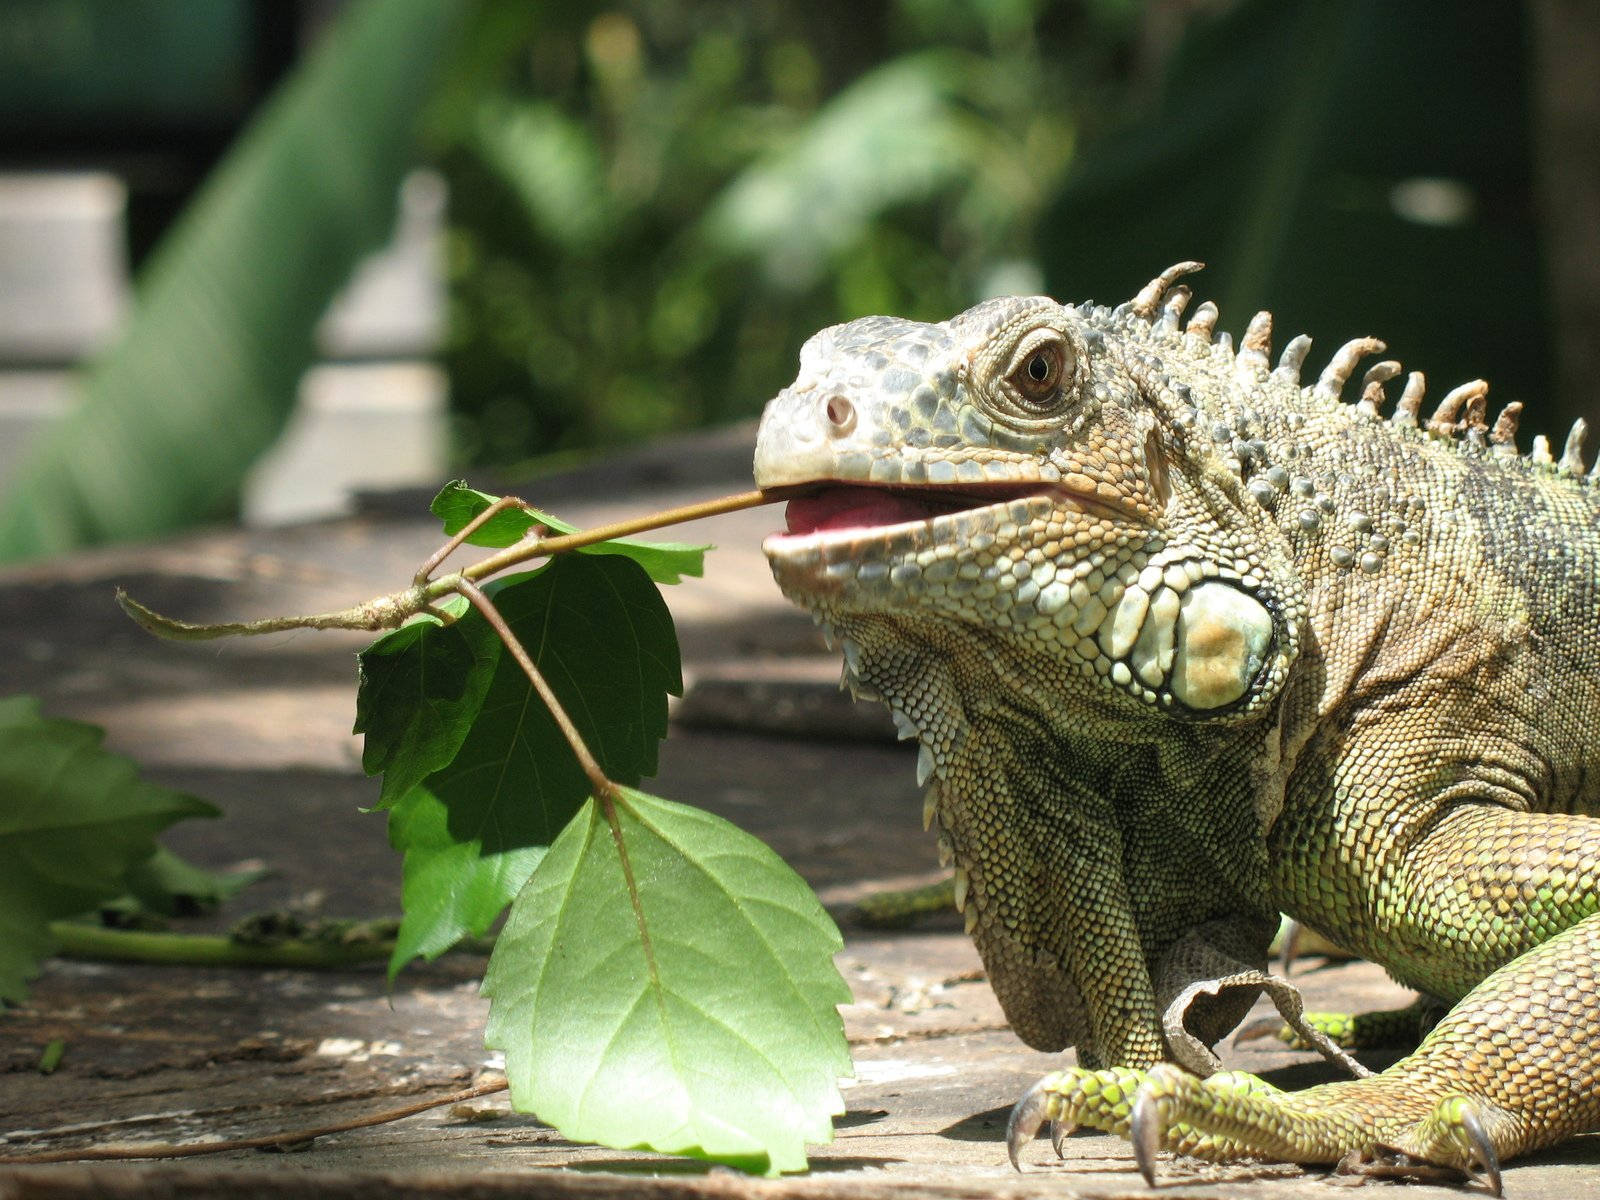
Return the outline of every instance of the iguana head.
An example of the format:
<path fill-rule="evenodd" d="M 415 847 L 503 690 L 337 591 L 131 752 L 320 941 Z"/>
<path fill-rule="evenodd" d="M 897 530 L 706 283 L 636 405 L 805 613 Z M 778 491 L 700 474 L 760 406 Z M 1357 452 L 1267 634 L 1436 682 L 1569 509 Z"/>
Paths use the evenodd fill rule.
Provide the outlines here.
<path fill-rule="evenodd" d="M 757 484 L 789 494 L 787 529 L 764 544 L 783 591 L 831 624 L 874 613 L 911 625 L 922 621 L 964 624 L 1052 656 L 1065 665 L 1060 685 L 1106 712 L 1211 719 L 1257 711 L 1278 692 L 1295 653 L 1301 605 L 1278 526 L 1246 492 L 1239 471 L 1222 469 L 1195 393 L 1231 386 L 1209 351 L 1182 361 L 1183 340 L 1151 336 L 1156 309 L 1184 263 L 1121 308 L 1065 306 L 1045 297 L 995 298 L 937 325 L 875 316 L 824 330 L 803 346 L 798 379 L 767 405 L 754 456 Z"/>

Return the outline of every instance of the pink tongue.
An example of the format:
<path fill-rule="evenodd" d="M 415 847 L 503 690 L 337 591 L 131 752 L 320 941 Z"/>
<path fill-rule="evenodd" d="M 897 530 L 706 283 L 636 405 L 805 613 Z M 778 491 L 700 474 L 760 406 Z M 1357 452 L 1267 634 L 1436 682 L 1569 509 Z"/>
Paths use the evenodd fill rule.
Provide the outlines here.
<path fill-rule="evenodd" d="M 931 505 L 903 495 L 872 488 L 840 486 L 809 496 L 792 499 L 787 506 L 787 532 L 792 535 L 857 528 L 864 529 L 926 519 L 940 511 Z"/>

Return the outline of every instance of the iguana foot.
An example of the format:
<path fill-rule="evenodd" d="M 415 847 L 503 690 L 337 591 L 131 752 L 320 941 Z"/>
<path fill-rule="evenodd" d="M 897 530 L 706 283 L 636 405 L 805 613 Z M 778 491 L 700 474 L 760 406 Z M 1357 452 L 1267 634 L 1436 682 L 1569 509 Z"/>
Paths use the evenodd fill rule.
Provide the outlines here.
<path fill-rule="evenodd" d="M 1255 1156 L 1307 1163 L 1336 1162 L 1341 1171 L 1374 1175 L 1435 1178 L 1464 1175 L 1483 1184 L 1495 1196 L 1501 1195 L 1500 1155 L 1489 1132 L 1492 1115 L 1487 1103 L 1462 1095 L 1446 1096 L 1415 1121 L 1363 1119 L 1359 1103 L 1316 1103 L 1331 1093 L 1319 1088 L 1298 1095 L 1229 1085 L 1220 1087 L 1165 1064 L 1152 1069 L 1135 1095 L 1128 1120 L 1129 1134 L 1141 1174 L 1153 1187 L 1157 1151 L 1164 1148 L 1204 1158 Z"/>
<path fill-rule="evenodd" d="M 1202 1080 L 1165 1064 L 1149 1071 L 1127 1068 L 1069 1068 L 1049 1074 L 1033 1086 L 1012 1111 L 1007 1128 L 1008 1153 L 1013 1166 L 1021 1171 L 1021 1150 L 1049 1120 L 1052 1143 L 1059 1158 L 1064 1156 L 1064 1138 L 1077 1127 L 1085 1126 L 1123 1137 L 1135 1137 L 1136 1101 L 1157 1073 L 1170 1072 L 1218 1093 L 1248 1095 L 1280 1094 L 1276 1088 L 1255 1076 L 1240 1072 L 1221 1072 Z M 1173 1124 L 1157 1142 L 1166 1149 L 1221 1159 L 1246 1155 L 1251 1151 L 1217 1138 Z"/>
<path fill-rule="evenodd" d="M 1008 1123 L 1007 1138 L 1011 1163 L 1020 1171 L 1022 1149 L 1047 1120 L 1058 1157 L 1062 1155 L 1064 1137 L 1080 1124 L 1130 1139 L 1140 1174 L 1154 1187 L 1159 1150 L 1216 1161 L 1255 1157 L 1310 1164 L 1336 1164 L 1341 1173 L 1434 1180 L 1468 1178 L 1481 1182 L 1495 1196 L 1501 1195 L 1500 1152 L 1489 1130 L 1505 1117 L 1486 1102 L 1462 1095 L 1448 1096 L 1411 1116 L 1383 1117 L 1347 1089 L 1361 1084 L 1328 1085 L 1301 1093 L 1286 1093 L 1246 1072 L 1222 1072 L 1203 1079 L 1168 1063 L 1147 1070 L 1071 1068 L 1044 1076 L 1017 1104 Z"/>

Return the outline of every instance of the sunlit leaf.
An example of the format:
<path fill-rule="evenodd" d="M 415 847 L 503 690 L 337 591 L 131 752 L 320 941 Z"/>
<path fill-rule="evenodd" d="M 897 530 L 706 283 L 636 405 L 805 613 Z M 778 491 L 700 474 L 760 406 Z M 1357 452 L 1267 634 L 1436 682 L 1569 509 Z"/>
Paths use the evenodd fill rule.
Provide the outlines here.
<path fill-rule="evenodd" d="M 517 898 L 494 951 L 483 989 L 492 1001 L 485 1044 L 504 1051 L 514 1104 L 577 1140 L 731 1160 L 777 1172 L 805 1168 L 805 1143 L 831 1141 L 831 1117 L 843 1111 L 836 1081 L 851 1072 L 838 1006 L 850 996 L 831 959 L 843 941 L 811 891 L 767 846 L 712 814 L 626 789 L 615 805 L 621 852 L 600 806 L 591 801 L 549 850 Z"/>

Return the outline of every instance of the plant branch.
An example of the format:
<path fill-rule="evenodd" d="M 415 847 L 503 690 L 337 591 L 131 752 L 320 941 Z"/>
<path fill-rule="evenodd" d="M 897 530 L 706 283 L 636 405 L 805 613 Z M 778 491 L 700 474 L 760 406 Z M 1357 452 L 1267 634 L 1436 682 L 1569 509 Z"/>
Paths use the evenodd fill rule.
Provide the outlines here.
<path fill-rule="evenodd" d="M 509 1082 L 503 1077 L 498 1077 L 445 1095 L 338 1123 L 251 1138 L 223 1139 L 194 1143 L 122 1143 L 18 1155 L 0 1155 L 0 1166 L 86 1161 L 103 1161 L 182 1158 L 240 1150 L 281 1148 L 309 1142 L 319 1137 L 395 1121 L 444 1105 L 463 1102 L 507 1090 Z"/>
<path fill-rule="evenodd" d="M 477 583 L 495 573 L 533 558 L 570 551 L 594 544 L 693 520 L 776 502 L 783 497 L 756 490 L 692 504 L 569 534 L 541 538 L 509 547 L 462 570 L 462 577 Z"/>
<path fill-rule="evenodd" d="M 490 599 L 474 584 L 462 577 L 455 587 L 482 615 L 523 670 L 544 703 L 594 789 L 597 797 L 606 798 L 615 794 L 616 785 L 607 777 L 541 672 Z"/>
<path fill-rule="evenodd" d="M 443 561 L 481 528 L 501 512 L 514 508 L 530 511 L 532 506 L 519 498 L 506 496 L 499 498 L 474 517 L 431 555 L 416 571 L 413 582 L 419 586 L 425 584 Z M 535 541 L 545 533 L 545 528 L 535 523 L 528 531 L 530 536 L 524 541 Z"/>
<path fill-rule="evenodd" d="M 475 584 L 511 566 L 605 541 L 674 524 L 774 502 L 782 497 L 757 490 L 713 499 L 569 534 L 527 538 L 453 574 L 428 582 L 425 577 L 489 518 L 508 508 L 529 506 L 514 498 L 504 498 L 489 506 L 422 565 L 412 586 L 344 609 L 325 613 L 266 618 L 254 621 L 201 624 L 186 622 L 157 613 L 117 588 L 116 599 L 127 615 L 148 632 L 170 640 L 192 641 L 267 634 L 300 629 L 347 629 L 373 632 L 396 628 L 446 595 L 463 592 L 462 583 Z"/>

